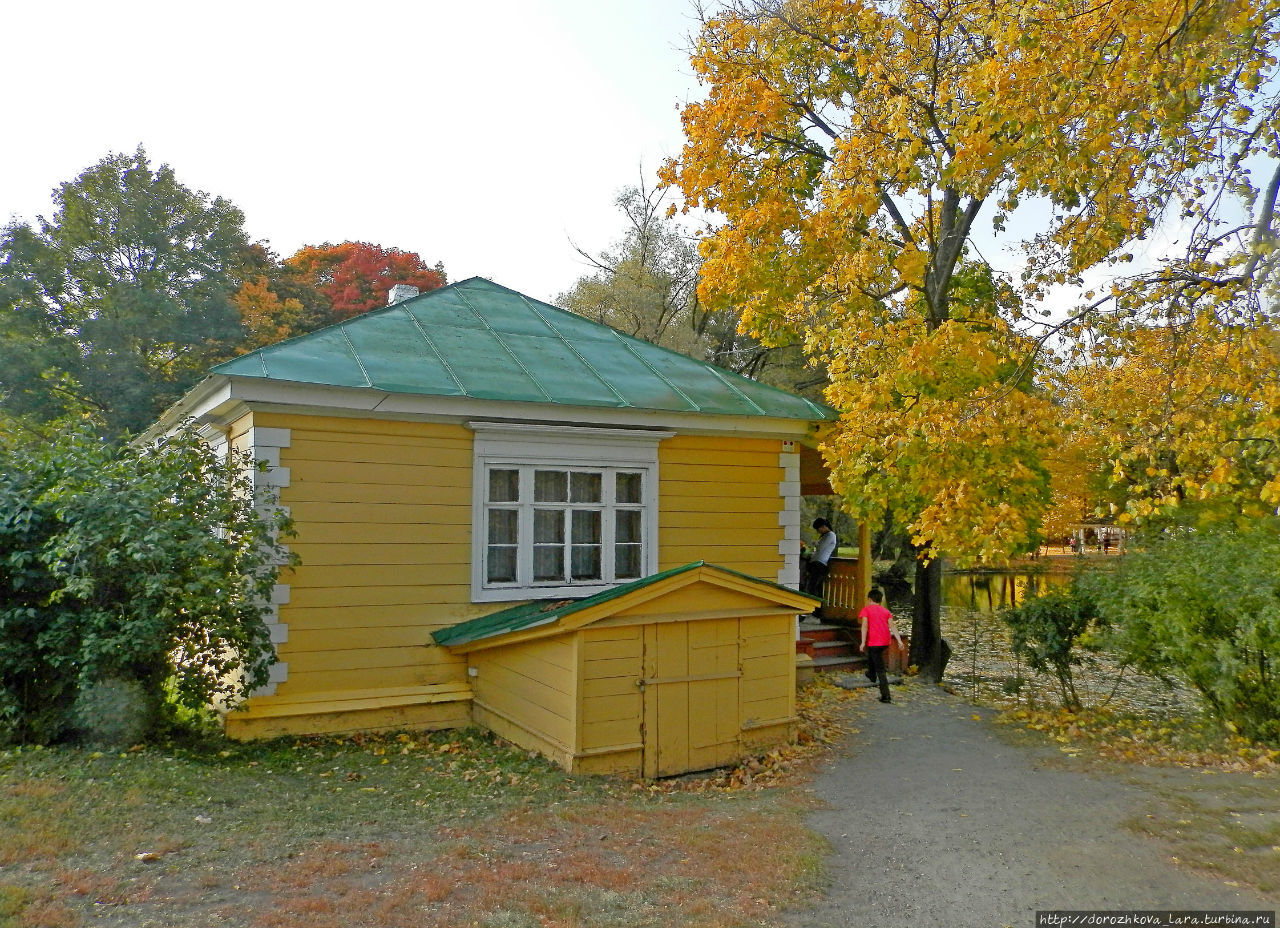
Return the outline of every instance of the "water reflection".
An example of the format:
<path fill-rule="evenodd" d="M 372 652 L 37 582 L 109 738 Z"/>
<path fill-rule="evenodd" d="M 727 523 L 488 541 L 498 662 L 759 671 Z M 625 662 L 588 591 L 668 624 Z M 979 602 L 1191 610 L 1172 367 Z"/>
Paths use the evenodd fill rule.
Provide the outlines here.
<path fill-rule="evenodd" d="M 1051 676 L 1037 674 L 1012 652 L 1009 627 L 996 614 L 1003 609 L 1016 606 L 1046 591 L 1071 583 L 1072 575 L 1066 572 L 1005 571 L 977 573 L 943 573 L 942 633 L 954 650 L 945 674 L 952 687 L 975 702 L 1007 708 L 1018 706 L 1057 706 L 1060 696 Z M 1086 706 L 1110 705 L 1140 714 L 1155 713 L 1164 717 L 1196 713 L 1194 696 L 1183 687 L 1173 686 L 1132 671 L 1122 672 L 1118 661 L 1105 654 L 1081 654 L 1085 663 L 1075 669 L 1076 687 Z M 910 603 L 901 613 L 910 623 Z"/>
<path fill-rule="evenodd" d="M 948 573 L 944 574 L 942 582 L 943 609 L 989 614 L 1015 606 L 1052 588 L 1070 583 L 1070 574 L 1060 573 L 994 572 L 972 573 Z"/>

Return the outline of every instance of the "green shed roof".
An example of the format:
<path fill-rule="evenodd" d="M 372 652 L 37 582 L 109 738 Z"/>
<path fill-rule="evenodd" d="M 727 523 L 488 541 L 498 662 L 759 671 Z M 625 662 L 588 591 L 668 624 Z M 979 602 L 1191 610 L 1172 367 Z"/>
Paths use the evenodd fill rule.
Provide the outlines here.
<path fill-rule="evenodd" d="M 835 419 L 831 408 L 651 344 L 483 279 L 475 277 L 250 353 L 214 367 L 216 374 L 411 394 L 523 402 L 813 420 Z"/>
<path fill-rule="evenodd" d="M 800 595 L 793 589 L 740 572 L 699 561 L 651 575 L 578 600 L 536 601 L 525 603 L 436 631 L 431 635 L 436 644 L 450 647 L 552 623 L 565 616 L 627 596 L 643 588 L 682 574 L 705 567 L 717 572 L 747 580 L 753 584 L 783 591 L 791 596 Z"/>

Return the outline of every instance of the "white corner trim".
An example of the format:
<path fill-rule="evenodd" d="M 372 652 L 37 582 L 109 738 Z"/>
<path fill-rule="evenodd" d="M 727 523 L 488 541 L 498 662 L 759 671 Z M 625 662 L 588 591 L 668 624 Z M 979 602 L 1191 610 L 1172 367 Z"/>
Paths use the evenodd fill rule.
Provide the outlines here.
<path fill-rule="evenodd" d="M 288 513 L 288 508 L 279 504 L 277 491 L 290 485 L 290 469 L 280 465 L 280 451 L 291 446 L 291 429 L 251 427 L 246 434 L 249 452 L 255 461 L 266 462 L 266 471 L 254 471 L 254 486 L 259 511 L 268 518 L 275 512 Z M 290 585 L 278 583 L 273 588 L 265 618 L 273 648 L 288 641 L 288 625 L 280 621 L 280 606 L 290 602 Z M 256 697 L 274 695 L 277 685 L 287 679 L 288 663 L 278 662 L 271 667 L 269 682 L 250 694 Z"/>
<path fill-rule="evenodd" d="M 779 465 L 783 471 L 783 478 L 779 483 L 778 491 L 782 501 L 782 508 L 779 514 L 779 525 L 784 529 L 783 540 L 779 542 L 779 553 L 783 559 L 783 566 L 778 570 L 777 584 L 798 590 L 800 585 L 800 483 L 799 479 L 800 457 L 792 442 L 784 442 L 784 449 L 779 455 Z"/>

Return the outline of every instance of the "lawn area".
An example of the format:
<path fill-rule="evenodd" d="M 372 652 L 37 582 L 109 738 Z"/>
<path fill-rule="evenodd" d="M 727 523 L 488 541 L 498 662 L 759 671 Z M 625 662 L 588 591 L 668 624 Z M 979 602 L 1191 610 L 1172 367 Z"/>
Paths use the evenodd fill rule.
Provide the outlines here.
<path fill-rule="evenodd" d="M 803 904 L 819 891 L 824 844 L 803 826 L 806 792 L 772 787 L 796 782 L 822 743 L 837 736 L 837 705 L 849 695 L 833 687 L 818 687 L 803 701 L 807 718 L 801 746 L 711 776 L 649 784 L 617 778 L 571 777 L 542 759 L 478 731 L 166 746 L 107 753 L 72 747 L 0 751 L 0 927 L 67 928 L 80 925 L 293 928 L 464 926 L 519 928 L 538 926 L 743 926 L 775 924 L 781 910 Z"/>

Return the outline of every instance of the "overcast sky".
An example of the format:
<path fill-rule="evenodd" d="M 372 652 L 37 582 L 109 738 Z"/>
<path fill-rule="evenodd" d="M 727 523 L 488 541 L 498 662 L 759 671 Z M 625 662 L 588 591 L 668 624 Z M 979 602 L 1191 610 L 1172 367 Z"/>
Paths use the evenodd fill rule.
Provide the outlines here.
<path fill-rule="evenodd" d="M 169 163 L 186 186 L 225 197 L 244 210 L 248 233 L 285 257 L 305 244 L 360 240 L 417 252 L 429 263 L 443 262 L 451 281 L 480 276 L 549 301 L 588 271 L 569 239 L 598 252 L 624 230 L 613 196 L 680 149 L 679 105 L 698 96 L 685 51 L 694 23 L 691 0 L 488 0 L 474 2 L 227 0 L 214 4 L 141 0 L 45 0 L 5 4 L 0 44 L 8 85 L 0 160 L 0 222 L 52 214 L 50 191 L 112 152 L 131 152 L 142 143 L 154 164 Z"/>

